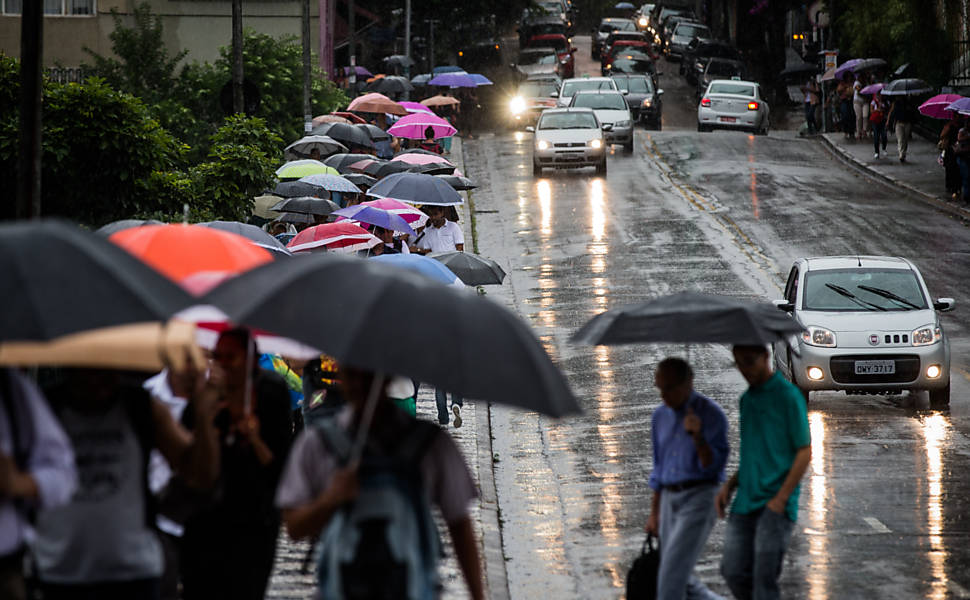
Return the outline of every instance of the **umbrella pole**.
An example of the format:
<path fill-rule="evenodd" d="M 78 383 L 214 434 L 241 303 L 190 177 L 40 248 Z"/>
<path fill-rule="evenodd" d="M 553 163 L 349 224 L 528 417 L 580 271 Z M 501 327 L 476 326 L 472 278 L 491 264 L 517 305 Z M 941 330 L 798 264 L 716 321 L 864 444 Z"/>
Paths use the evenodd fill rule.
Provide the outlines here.
<path fill-rule="evenodd" d="M 385 381 L 385 377 L 383 372 L 379 372 L 375 374 L 358 428 L 356 436 L 350 457 L 349 465 L 354 466 L 358 465 L 363 451 L 376 408 L 381 389 Z"/>

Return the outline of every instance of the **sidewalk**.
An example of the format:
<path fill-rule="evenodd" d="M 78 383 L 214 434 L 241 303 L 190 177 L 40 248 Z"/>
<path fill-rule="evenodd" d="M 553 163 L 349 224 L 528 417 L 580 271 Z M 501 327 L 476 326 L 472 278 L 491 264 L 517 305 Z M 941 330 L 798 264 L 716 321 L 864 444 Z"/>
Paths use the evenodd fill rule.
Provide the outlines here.
<path fill-rule="evenodd" d="M 880 158 L 874 158 L 871 139 L 857 140 L 846 140 L 841 132 L 821 134 L 818 139 L 837 155 L 850 164 L 872 176 L 909 192 L 916 197 L 946 211 L 966 219 L 970 219 L 970 204 L 949 199 L 944 186 L 944 169 L 937 161 L 939 154 L 936 144 L 914 134 L 909 143 L 905 164 L 899 162 L 895 135 L 890 133 L 886 152 L 880 151 Z"/>

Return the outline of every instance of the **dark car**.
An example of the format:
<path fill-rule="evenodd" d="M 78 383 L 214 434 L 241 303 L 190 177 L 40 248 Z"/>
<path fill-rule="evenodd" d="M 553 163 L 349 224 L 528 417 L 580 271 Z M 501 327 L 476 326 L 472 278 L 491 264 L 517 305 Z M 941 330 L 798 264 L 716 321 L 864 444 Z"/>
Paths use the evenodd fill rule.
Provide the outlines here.
<path fill-rule="evenodd" d="M 560 60 L 560 75 L 564 78 L 570 78 L 574 76 L 575 63 L 574 54 L 577 49 L 571 45 L 565 36 L 561 34 L 546 34 L 542 35 L 531 36 L 525 47 L 554 47 Z"/>
<path fill-rule="evenodd" d="M 606 39 L 612 32 L 617 30 L 621 31 L 636 32 L 637 30 L 635 22 L 631 19 L 619 18 L 603 18 L 598 27 L 595 27 L 591 33 L 591 57 L 595 59 L 599 58 Z"/>
<path fill-rule="evenodd" d="M 747 71 L 743 62 L 736 60 L 713 57 L 702 60 L 704 63 L 704 68 L 698 75 L 696 85 L 696 99 L 699 101 L 707 89 L 711 81 L 737 78 L 743 80 L 747 79 Z"/>
<path fill-rule="evenodd" d="M 665 40 L 663 50 L 669 60 L 679 60 L 683 57 L 684 51 L 688 44 L 695 38 L 699 37 L 704 38 L 710 36 L 710 31 L 707 26 L 697 22 L 688 20 L 683 20 L 676 23 Z"/>
<path fill-rule="evenodd" d="M 647 75 L 623 74 L 612 76 L 620 91 L 624 93 L 627 104 L 635 120 L 659 131 L 662 126 L 662 96 L 664 91 L 656 87 L 653 78 Z"/>
<path fill-rule="evenodd" d="M 536 35 L 555 34 L 561 34 L 568 37 L 568 31 L 567 24 L 560 17 L 552 15 L 541 15 L 523 21 L 520 25 L 519 30 L 519 41 L 520 45 L 524 45 L 530 38 Z"/>
<path fill-rule="evenodd" d="M 658 3 L 655 7 L 649 18 L 649 23 L 646 30 L 651 34 L 661 39 L 655 40 L 659 43 L 662 39 L 663 33 L 662 26 L 670 15 L 687 15 L 694 16 L 691 7 L 671 5 L 670 3 Z"/>
<path fill-rule="evenodd" d="M 695 38 L 685 47 L 683 58 L 680 65 L 680 73 L 685 76 L 689 83 L 696 84 L 698 76 L 705 66 L 704 59 L 714 57 L 741 61 L 742 57 L 736 48 L 726 42 L 705 38 Z"/>
<path fill-rule="evenodd" d="M 606 76 L 610 73 L 612 63 L 618 54 L 639 53 L 651 58 L 651 47 L 649 43 L 641 41 L 629 40 L 619 40 L 603 51 L 601 62 L 601 75 Z"/>
<path fill-rule="evenodd" d="M 634 75 L 645 75 L 651 77 L 656 86 L 657 80 L 657 72 L 654 60 L 648 55 L 638 52 L 624 52 L 616 55 L 607 70 L 610 76 L 623 74 Z"/>

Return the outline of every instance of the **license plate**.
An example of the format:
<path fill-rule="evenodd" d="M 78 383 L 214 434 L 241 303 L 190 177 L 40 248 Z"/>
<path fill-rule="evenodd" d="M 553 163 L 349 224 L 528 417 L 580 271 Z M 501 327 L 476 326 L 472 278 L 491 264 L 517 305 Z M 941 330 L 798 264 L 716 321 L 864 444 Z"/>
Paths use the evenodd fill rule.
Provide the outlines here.
<path fill-rule="evenodd" d="M 895 361 L 891 360 L 871 360 L 867 361 L 855 361 L 854 366 L 855 374 L 860 375 L 870 375 L 891 374 L 895 374 Z"/>
<path fill-rule="evenodd" d="M 737 119 L 734 117 L 720 117 L 721 122 L 731 123 L 735 123 Z"/>

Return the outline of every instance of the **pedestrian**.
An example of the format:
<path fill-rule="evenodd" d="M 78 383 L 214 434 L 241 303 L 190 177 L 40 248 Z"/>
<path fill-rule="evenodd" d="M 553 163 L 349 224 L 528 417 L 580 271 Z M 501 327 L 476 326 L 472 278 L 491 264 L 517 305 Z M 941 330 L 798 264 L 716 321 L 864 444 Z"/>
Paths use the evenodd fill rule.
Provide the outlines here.
<path fill-rule="evenodd" d="M 215 418 L 221 461 L 218 495 L 208 505 L 191 516 L 186 523 L 181 552 L 182 564 L 183 598 L 187 600 L 258 600 L 263 598 L 273 565 L 280 522 L 273 498 L 292 438 L 291 405 L 287 385 L 276 373 L 259 368 L 254 340 L 246 329 L 230 329 L 221 334 L 213 351 L 212 378 L 224 381 L 223 402 Z"/>
<path fill-rule="evenodd" d="M 28 542 L 33 536 L 33 509 L 50 510 L 69 503 L 77 483 L 74 454 L 68 438 L 49 407 L 46 399 L 34 383 L 15 369 L 0 369 L 0 598 L 11 600 L 27 600 L 27 592 L 24 574 L 24 559 Z"/>
<path fill-rule="evenodd" d="M 819 87 L 814 75 L 808 79 L 805 85 L 801 86 L 801 90 L 804 94 L 804 106 L 806 122 L 809 134 L 813 135 L 817 133 L 818 129 L 816 118 L 816 112 L 819 101 Z"/>
<path fill-rule="evenodd" d="M 654 382 L 664 402 L 653 412 L 651 432 L 653 447 L 653 469 L 648 484 L 654 490 L 651 513 L 645 528 L 648 533 L 659 535 L 660 547 L 657 598 L 661 600 L 705 599 L 716 600 L 722 598 L 709 590 L 692 572 L 716 519 L 714 501 L 719 485 L 725 480 L 725 467 L 729 451 L 726 417 L 718 404 L 693 389 L 693 373 L 689 364 L 680 358 L 666 358 L 657 365 Z"/>
<path fill-rule="evenodd" d="M 464 251 L 464 240 L 462 228 L 458 223 L 447 219 L 445 206 L 427 206 L 422 209 L 429 217 L 426 227 L 416 238 L 410 250 L 415 253 L 422 254 L 437 252 Z"/>
<path fill-rule="evenodd" d="M 784 557 L 797 516 L 800 481 L 811 459 L 811 443 L 804 398 L 797 387 L 772 370 L 770 354 L 765 346 L 734 346 L 733 353 L 735 364 L 750 386 L 740 398 L 740 453 L 738 470 L 721 488 L 716 498 L 718 515 L 723 517 L 732 494 L 736 491 L 726 529 L 721 571 L 734 596 L 739 600 L 772 600 L 781 597 L 778 584 Z"/>
<path fill-rule="evenodd" d="M 912 128 L 918 117 L 918 113 L 912 103 L 904 96 L 894 97 L 888 116 L 889 123 L 893 124 L 896 137 L 899 161 L 901 163 L 905 163 L 907 153 L 909 140 L 911 136 Z"/>
<path fill-rule="evenodd" d="M 380 253 L 387 254 L 411 254 L 407 245 L 402 239 L 393 237 L 395 231 L 374 225 L 370 231 L 384 243 L 375 248 L 382 248 Z"/>
<path fill-rule="evenodd" d="M 418 147 L 424 150 L 438 154 L 442 154 L 443 150 L 440 144 L 435 140 L 433 127 L 429 125 L 424 131 L 425 139 L 420 143 Z"/>
<path fill-rule="evenodd" d="M 296 439 L 276 496 L 287 531 L 293 539 L 302 539 L 321 534 L 321 559 L 318 565 L 319 597 L 328 600 L 349 596 L 329 588 L 337 583 L 329 579 L 328 560 L 341 540 L 341 533 L 354 523 L 348 516 L 369 497 L 368 490 L 381 491 L 380 483 L 358 471 L 358 464 L 375 464 L 406 453 L 417 439 L 424 448 L 413 454 L 421 493 L 412 495 L 414 511 L 402 510 L 392 519 L 409 519 L 416 511 L 426 515 L 429 503 L 437 506 L 448 528 L 456 556 L 471 597 L 477 600 L 484 598 L 478 546 L 471 519 L 470 504 L 477 496 L 474 482 L 461 454 L 451 437 L 436 427 L 427 425 L 391 404 L 384 385 L 378 396 L 361 463 L 350 464 L 345 454 L 337 451 L 331 435 L 342 434 L 341 441 L 348 443 L 354 439 L 367 403 L 374 377 L 372 373 L 341 365 L 341 386 L 349 405 L 328 424 L 329 435 L 309 427 Z M 342 584 L 350 584 L 349 578 L 362 587 L 356 597 L 410 597 L 403 589 L 394 589 L 410 566 L 423 559 L 431 563 L 415 565 L 436 574 L 437 553 L 405 552 L 398 559 L 407 565 L 388 565 L 385 529 L 371 536 L 358 536 L 356 548 L 342 548 L 341 555 L 351 559 L 340 574 Z M 397 539 L 397 546 L 413 547 L 414 539 Z M 412 531 L 408 538 L 420 535 Z M 393 566 L 395 577 L 388 570 Z"/>
<path fill-rule="evenodd" d="M 865 86 L 864 80 L 862 75 L 857 75 L 852 87 L 853 91 L 853 109 L 855 116 L 855 123 L 854 127 L 858 141 L 864 139 L 868 128 L 869 114 L 869 103 L 861 91 Z"/>
<path fill-rule="evenodd" d="M 970 126 L 965 122 L 963 127 L 957 132 L 957 139 L 954 145 L 954 153 L 961 177 L 961 193 L 963 202 L 970 202 Z"/>
<path fill-rule="evenodd" d="M 842 80 L 838 84 L 836 90 L 839 100 L 840 126 L 846 140 L 854 139 L 855 129 L 855 119 L 852 102 L 854 93 L 851 78 L 851 73 L 846 73 Z"/>
<path fill-rule="evenodd" d="M 872 128 L 872 134 L 874 153 L 874 158 L 880 158 L 880 144 L 883 151 L 885 151 L 887 145 L 886 122 L 886 109 L 883 100 L 878 89 L 873 95 L 870 105 L 869 115 L 868 119 Z"/>
<path fill-rule="evenodd" d="M 37 515 L 33 556 L 39 587 L 45 600 L 156 600 L 160 593 L 160 581 L 164 568 L 163 549 L 155 529 L 155 514 L 149 484 L 149 460 L 151 449 L 160 449 L 169 465 L 195 489 L 210 489 L 218 474 L 219 456 L 212 420 L 220 391 L 217 383 L 189 370 L 185 375 L 193 392 L 186 412 L 194 415 L 199 426 L 190 434 L 173 419 L 170 410 L 151 398 L 140 382 L 124 372 L 89 369 L 62 370 L 62 381 L 46 393 L 74 448 L 79 487 L 66 505 L 41 509 Z"/>
<path fill-rule="evenodd" d="M 962 174 L 957 160 L 956 149 L 958 134 L 963 125 L 960 114 L 955 112 L 953 116 L 942 129 L 939 139 L 938 146 L 941 152 L 940 156 L 945 172 L 945 186 L 946 192 L 954 201 L 962 196 Z"/>

